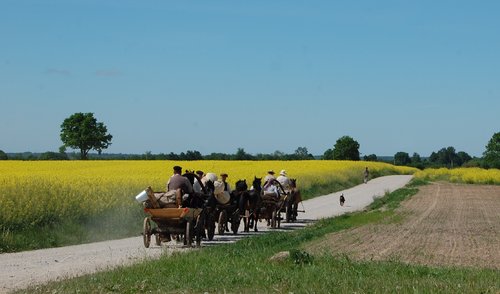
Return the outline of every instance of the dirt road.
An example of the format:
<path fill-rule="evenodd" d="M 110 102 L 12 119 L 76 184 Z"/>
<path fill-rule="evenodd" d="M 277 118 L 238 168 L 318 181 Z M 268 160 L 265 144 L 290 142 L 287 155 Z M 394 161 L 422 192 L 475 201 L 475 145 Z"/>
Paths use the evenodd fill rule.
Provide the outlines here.
<path fill-rule="evenodd" d="M 122 265 L 126 265 L 150 258 L 157 258 L 163 253 L 169 254 L 177 250 L 188 250 L 173 242 L 165 243 L 160 247 L 144 248 L 141 236 L 123 239 L 72 246 L 14 253 L 0 254 L 0 293 L 5 293 L 10 291 L 59 279 L 77 276 Z M 281 224 L 284 229 L 291 229 L 298 228 L 320 218 L 330 217 L 357 210 L 361 210 L 373 201 L 374 197 L 381 196 L 388 192 L 393 191 L 406 185 L 410 180 L 412 176 L 385 176 L 368 182 L 350 189 L 316 198 L 303 202 L 305 213 L 299 213 L 299 222 L 291 224 Z M 236 236 L 230 235 L 218 236 L 211 242 L 202 242 L 206 246 L 223 242 L 234 242 L 242 238 L 254 235 L 259 233 L 240 233 Z M 342 208 L 339 204 L 339 196 L 343 193 L 346 199 L 346 203 Z M 263 223 L 259 223 L 259 229 L 264 232 L 267 228 Z"/>
<path fill-rule="evenodd" d="M 445 183 L 437 183 L 420 188 L 418 194 L 405 201 L 397 211 L 397 217 L 379 224 L 372 224 L 353 229 L 332 234 L 319 243 L 309 244 L 308 249 L 315 254 L 325 251 L 335 254 L 346 254 L 354 259 L 375 260 L 398 260 L 409 263 L 436 266 L 467 266 L 500 269 L 500 186 L 465 185 Z"/>

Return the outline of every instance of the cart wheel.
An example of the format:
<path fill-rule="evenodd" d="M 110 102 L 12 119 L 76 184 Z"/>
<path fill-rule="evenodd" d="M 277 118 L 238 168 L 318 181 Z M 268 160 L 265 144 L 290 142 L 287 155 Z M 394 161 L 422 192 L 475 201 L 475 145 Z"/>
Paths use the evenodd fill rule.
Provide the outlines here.
<path fill-rule="evenodd" d="M 225 231 L 227 218 L 227 214 L 225 210 L 222 210 L 219 215 L 218 226 L 218 234 L 220 235 L 224 235 Z"/>
<path fill-rule="evenodd" d="M 151 239 L 151 225 L 149 217 L 146 217 L 144 220 L 143 227 L 144 231 L 143 232 L 143 238 L 144 246 L 147 248 L 149 248 Z"/>
<path fill-rule="evenodd" d="M 191 233 L 192 235 L 191 228 L 191 221 L 187 221 L 186 224 L 186 228 L 184 236 L 184 245 L 191 247 L 192 245 L 192 238 Z"/>
<path fill-rule="evenodd" d="M 271 222 L 271 228 L 274 228 L 272 229 L 276 228 L 277 217 L 277 213 L 276 210 L 274 210 L 272 211 Z"/>

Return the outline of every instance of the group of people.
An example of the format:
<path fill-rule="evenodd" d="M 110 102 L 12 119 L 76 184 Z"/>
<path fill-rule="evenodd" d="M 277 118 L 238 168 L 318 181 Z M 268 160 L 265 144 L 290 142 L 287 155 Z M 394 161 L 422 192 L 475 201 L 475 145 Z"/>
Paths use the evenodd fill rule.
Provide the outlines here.
<path fill-rule="evenodd" d="M 291 182 L 287 175 L 286 170 L 281 170 L 278 177 L 275 177 L 275 174 L 273 170 L 269 170 L 266 175 L 264 179 L 264 183 L 263 187 L 264 195 L 266 195 L 278 198 L 284 194 L 288 194 L 291 189 Z M 281 190 L 280 188 L 281 185 Z"/>
<path fill-rule="evenodd" d="M 217 187 L 223 186 L 222 192 L 225 196 L 220 198 L 228 199 L 232 191 L 231 184 L 227 182 L 228 174 L 226 173 L 220 173 L 220 182 L 216 174 L 210 173 L 205 174 L 203 171 L 199 170 L 195 172 L 196 176 L 193 183 L 186 177 L 182 176 L 182 167 L 178 166 L 173 166 L 173 174 L 169 179 L 166 187 L 168 191 L 173 191 L 181 189 L 183 195 L 187 194 L 190 195 L 194 193 L 203 193 L 203 187 L 209 179 L 214 183 L 218 182 Z M 286 170 L 281 170 L 278 177 L 275 177 L 275 173 L 273 170 L 269 170 L 264 178 L 263 183 L 264 183 L 263 188 L 264 194 L 273 195 L 276 197 L 280 197 L 283 193 L 288 193 L 291 189 L 291 182 L 287 175 Z M 279 188 L 280 185 L 282 189 Z"/>

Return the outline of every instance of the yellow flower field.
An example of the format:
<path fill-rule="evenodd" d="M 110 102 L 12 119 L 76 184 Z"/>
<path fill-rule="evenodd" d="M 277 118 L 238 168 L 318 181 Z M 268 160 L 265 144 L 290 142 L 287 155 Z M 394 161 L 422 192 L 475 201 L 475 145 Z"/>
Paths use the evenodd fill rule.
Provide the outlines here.
<path fill-rule="evenodd" d="M 372 176 L 392 174 L 409 174 L 417 171 L 412 168 L 391 166 L 390 164 L 371 162 L 331 161 L 310 160 L 312 161 L 187 161 L 183 162 L 173 161 L 0 161 L 0 230 L 13 230 L 48 225 L 70 219 L 77 221 L 112 212 L 117 213 L 126 213 L 132 210 L 141 211 L 133 197 L 150 185 L 156 191 L 164 191 L 166 182 L 171 175 L 173 165 L 180 165 L 184 169 L 201 170 L 218 174 L 225 172 L 229 174 L 228 180 L 233 185 L 239 179 L 246 179 L 249 184 L 255 176 L 264 177 L 267 170 L 272 169 L 277 173 L 282 169 L 286 169 L 290 178 L 297 178 L 298 187 L 306 191 L 312 187 L 328 186 L 332 182 L 355 184 L 361 183 L 363 171 L 366 165 L 370 170 Z"/>
<path fill-rule="evenodd" d="M 459 183 L 478 184 L 493 184 L 500 185 L 500 169 L 487 169 L 489 170 L 478 168 L 459 168 L 453 169 L 441 168 L 439 169 L 426 169 L 422 171 L 419 171 L 414 174 L 416 178 L 420 178 L 429 180 L 433 181 L 437 180 L 441 180 Z"/>

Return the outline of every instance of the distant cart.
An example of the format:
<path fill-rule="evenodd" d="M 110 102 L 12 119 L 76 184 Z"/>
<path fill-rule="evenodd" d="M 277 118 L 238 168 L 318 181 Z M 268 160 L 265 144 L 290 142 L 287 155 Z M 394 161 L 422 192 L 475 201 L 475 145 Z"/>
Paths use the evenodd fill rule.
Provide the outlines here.
<path fill-rule="evenodd" d="M 161 208 L 150 186 L 145 191 L 147 195 L 148 205 L 144 210 L 149 216 L 145 217 L 143 224 L 143 239 L 145 248 L 149 248 L 151 241 L 151 235 L 155 236 L 156 245 L 160 246 L 162 241 L 168 241 L 176 237 L 180 240 L 182 238 L 185 245 L 190 247 L 195 240 L 197 246 L 201 246 L 201 241 L 204 231 L 204 224 L 205 214 L 203 208 L 190 208 L 186 207 L 182 208 L 176 207 Z"/>

